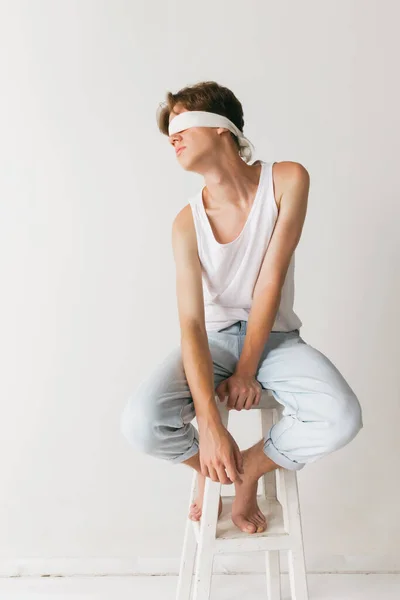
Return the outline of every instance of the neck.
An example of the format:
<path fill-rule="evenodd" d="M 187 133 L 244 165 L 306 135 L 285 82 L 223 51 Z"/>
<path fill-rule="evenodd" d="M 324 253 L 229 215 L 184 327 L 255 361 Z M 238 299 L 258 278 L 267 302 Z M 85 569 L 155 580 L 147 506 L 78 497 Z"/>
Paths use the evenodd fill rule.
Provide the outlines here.
<path fill-rule="evenodd" d="M 261 172 L 261 162 L 257 161 L 252 165 L 247 165 L 239 158 L 241 165 L 237 164 L 233 167 L 230 165 L 213 165 L 204 175 L 205 184 L 202 190 L 203 201 L 206 208 L 218 210 L 229 205 L 243 206 L 245 209 L 252 201 L 258 188 Z"/>

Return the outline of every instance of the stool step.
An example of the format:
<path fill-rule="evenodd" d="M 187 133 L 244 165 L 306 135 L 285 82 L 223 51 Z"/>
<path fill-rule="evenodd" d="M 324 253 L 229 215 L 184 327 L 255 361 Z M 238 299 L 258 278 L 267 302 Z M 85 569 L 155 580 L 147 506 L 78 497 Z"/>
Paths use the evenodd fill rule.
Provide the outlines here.
<path fill-rule="evenodd" d="M 257 496 L 257 501 L 261 511 L 265 515 L 267 523 L 266 531 L 259 533 L 249 535 L 261 536 L 282 535 L 286 534 L 284 527 L 282 505 L 275 499 L 267 499 L 261 496 Z M 243 537 L 248 537 L 249 533 L 243 532 L 232 522 L 231 518 L 233 497 L 222 497 L 223 507 L 220 519 L 217 523 L 216 534 L 216 539 L 235 539 Z"/>
<path fill-rule="evenodd" d="M 216 527 L 216 540 L 248 538 L 250 537 L 265 537 L 286 536 L 287 534 L 284 527 L 283 512 L 280 502 L 276 499 L 270 498 L 268 499 L 260 495 L 257 498 L 258 505 L 265 516 L 267 522 L 266 531 L 259 533 L 251 534 L 241 531 L 232 521 L 231 517 L 234 498 L 233 496 L 222 496 L 223 508 Z M 200 531 L 201 518 L 200 521 L 193 521 L 193 526 L 195 531 L 197 542 Z"/>

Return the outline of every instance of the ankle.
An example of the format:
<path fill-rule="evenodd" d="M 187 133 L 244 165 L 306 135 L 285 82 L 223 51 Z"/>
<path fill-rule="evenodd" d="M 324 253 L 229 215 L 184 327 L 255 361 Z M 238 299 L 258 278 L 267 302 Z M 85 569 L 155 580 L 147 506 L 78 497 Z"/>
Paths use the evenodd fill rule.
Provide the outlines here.
<path fill-rule="evenodd" d="M 250 476 L 258 480 L 263 475 L 279 467 L 277 464 L 264 453 L 264 441 L 263 439 L 244 451 L 243 460 L 243 465 L 246 474 L 246 466 L 247 466 Z"/>
<path fill-rule="evenodd" d="M 257 444 L 242 452 L 243 459 L 243 463 L 244 475 L 247 481 L 251 481 L 256 482 L 260 478 L 263 473 L 262 464 L 261 466 L 262 458 L 259 453 L 262 452 L 262 448 Z"/>
<path fill-rule="evenodd" d="M 199 452 L 194 455 L 188 459 L 184 461 L 182 461 L 182 464 L 185 464 L 193 469 L 197 472 L 199 476 L 202 476 L 201 471 L 201 467 L 199 457 Z"/>

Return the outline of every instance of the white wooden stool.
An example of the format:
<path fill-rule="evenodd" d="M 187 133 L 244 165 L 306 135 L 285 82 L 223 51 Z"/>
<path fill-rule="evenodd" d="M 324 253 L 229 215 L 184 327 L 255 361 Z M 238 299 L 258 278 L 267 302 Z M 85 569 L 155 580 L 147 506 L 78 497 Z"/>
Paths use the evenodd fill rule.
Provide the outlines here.
<path fill-rule="evenodd" d="M 296 471 L 279 468 L 260 477 L 257 493 L 257 500 L 260 508 L 266 517 L 267 523 L 266 531 L 259 533 L 244 533 L 231 522 L 231 511 L 233 496 L 223 496 L 223 512 L 218 520 L 219 499 L 222 485 L 206 476 L 201 521 L 193 521 L 187 517 L 177 590 L 176 600 L 209 600 L 212 580 L 214 556 L 218 554 L 241 552 L 265 552 L 266 564 L 266 588 L 268 600 L 281 600 L 280 551 L 287 550 L 290 586 L 292 600 L 308 600 L 308 592 Z M 272 424 L 277 422 L 283 408 L 268 390 L 263 390 L 259 405 L 250 410 L 259 409 L 261 436 L 266 436 Z M 228 428 L 230 411 L 226 408 L 225 404 L 221 405 L 216 397 L 224 425 Z M 196 495 L 197 472 L 194 470 L 190 495 L 189 507 L 194 502 Z"/>

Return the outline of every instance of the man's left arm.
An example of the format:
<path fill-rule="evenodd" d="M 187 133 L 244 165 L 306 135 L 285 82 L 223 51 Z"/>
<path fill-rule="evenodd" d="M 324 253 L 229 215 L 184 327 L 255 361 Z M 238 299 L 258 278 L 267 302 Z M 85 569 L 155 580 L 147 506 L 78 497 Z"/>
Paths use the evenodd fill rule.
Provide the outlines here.
<path fill-rule="evenodd" d="M 263 349 L 272 329 L 281 300 L 281 293 L 292 255 L 300 239 L 306 215 L 310 182 L 309 173 L 301 163 L 286 161 L 275 164 L 273 168 L 279 182 L 279 187 L 282 191 L 278 217 L 253 290 L 253 297 L 247 325 L 247 330 L 241 355 L 236 365 L 235 374 L 255 377 Z"/>

